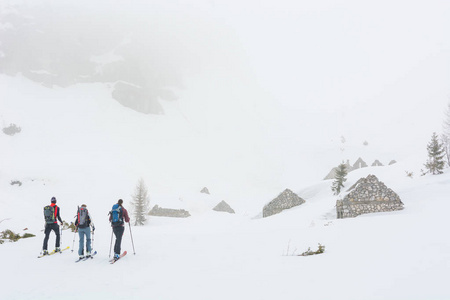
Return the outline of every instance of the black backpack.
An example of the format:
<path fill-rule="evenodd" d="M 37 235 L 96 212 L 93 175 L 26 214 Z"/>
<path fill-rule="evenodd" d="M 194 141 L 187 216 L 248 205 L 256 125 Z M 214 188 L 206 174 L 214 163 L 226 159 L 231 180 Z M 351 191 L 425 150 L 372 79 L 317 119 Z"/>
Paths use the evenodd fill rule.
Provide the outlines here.
<path fill-rule="evenodd" d="M 55 210 L 54 206 L 48 205 L 44 207 L 44 217 L 46 224 L 51 224 L 55 223 Z"/>

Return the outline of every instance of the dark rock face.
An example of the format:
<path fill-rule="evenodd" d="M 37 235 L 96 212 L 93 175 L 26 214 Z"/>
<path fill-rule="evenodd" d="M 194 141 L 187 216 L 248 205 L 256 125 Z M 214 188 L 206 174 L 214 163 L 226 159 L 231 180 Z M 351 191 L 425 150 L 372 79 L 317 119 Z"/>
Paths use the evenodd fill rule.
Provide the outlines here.
<path fill-rule="evenodd" d="M 373 175 L 370 175 L 365 178 L 360 179 L 349 189 L 350 193 L 341 200 L 337 200 L 336 205 L 337 214 L 338 218 L 342 218 L 355 217 L 362 214 L 378 212 L 383 212 L 399 210 L 403 209 L 403 204 L 398 195 L 386 186 L 383 182 L 379 181 L 377 177 Z"/>
<path fill-rule="evenodd" d="M 114 85 L 114 90 L 112 93 L 112 97 L 124 106 L 143 113 L 148 114 L 162 114 L 164 113 L 163 109 L 156 96 L 152 97 L 152 93 L 150 91 L 131 85 L 120 82 Z"/>
<path fill-rule="evenodd" d="M 140 26 L 132 21 L 113 19 L 106 8 L 105 15 L 100 17 L 88 8 L 81 10 L 77 9 L 71 10 L 71 5 L 46 7 L 38 5 L 31 6 L 17 3 L 8 9 L 0 10 L 0 41 L 0 73 L 12 76 L 19 74 L 46 87 L 66 87 L 80 83 L 110 83 L 114 85 L 112 97 L 123 105 L 137 111 L 149 114 L 163 114 L 163 109 L 159 101 L 171 101 L 177 98 L 172 90 L 182 88 L 182 80 L 170 51 L 164 51 L 173 44 L 176 37 L 166 36 L 157 40 L 146 40 L 137 35 L 131 36 L 123 27 L 130 26 L 130 32 L 134 31 L 133 26 Z"/>
<path fill-rule="evenodd" d="M 180 218 L 184 218 L 189 217 L 191 216 L 188 211 L 181 209 L 175 209 L 161 208 L 157 205 L 156 204 L 148 214 L 152 216 L 172 217 Z"/>
<path fill-rule="evenodd" d="M 221 212 L 225 212 L 233 214 L 236 212 L 224 201 L 222 201 L 212 209 L 215 211 Z"/>
<path fill-rule="evenodd" d="M 305 203 L 305 200 L 301 198 L 290 190 L 286 189 L 277 197 L 266 205 L 264 206 L 263 211 L 263 217 L 267 217 L 272 215 L 277 214 L 286 209 L 288 209 Z"/>

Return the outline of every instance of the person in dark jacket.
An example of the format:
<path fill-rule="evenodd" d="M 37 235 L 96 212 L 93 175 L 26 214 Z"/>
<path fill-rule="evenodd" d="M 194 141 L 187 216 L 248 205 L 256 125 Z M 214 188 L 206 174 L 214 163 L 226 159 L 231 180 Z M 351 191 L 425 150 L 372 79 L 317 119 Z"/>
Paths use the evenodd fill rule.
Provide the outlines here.
<path fill-rule="evenodd" d="M 52 196 L 51 201 L 51 205 L 54 209 L 54 216 L 55 222 L 51 224 L 46 224 L 45 229 L 45 236 L 43 244 L 43 253 L 44 255 L 48 255 L 48 242 L 50 234 L 52 230 L 55 232 L 56 236 L 55 248 L 55 252 L 60 252 L 60 234 L 58 222 L 58 220 L 62 226 L 63 222 L 60 216 L 60 209 L 56 204 L 56 198 Z"/>
<path fill-rule="evenodd" d="M 112 228 L 115 236 L 116 237 L 114 249 L 114 259 L 118 259 L 120 255 L 121 251 L 121 244 L 122 238 L 124 231 L 124 221 L 128 223 L 129 223 L 130 219 L 127 211 L 123 206 L 123 200 L 119 199 L 117 204 L 113 205 L 113 210 L 110 215 L 109 220 L 111 223 Z M 114 210 L 118 213 L 119 217 L 119 219 L 117 222 L 113 222 L 113 216 Z"/>
<path fill-rule="evenodd" d="M 86 257 L 91 257 L 91 226 L 93 231 L 95 231 L 95 228 L 88 210 L 86 204 L 82 204 L 80 208 L 79 208 L 77 212 L 77 216 L 75 222 L 76 230 L 79 234 L 79 248 L 78 253 L 80 259 L 84 258 L 84 237 L 86 237 Z"/>

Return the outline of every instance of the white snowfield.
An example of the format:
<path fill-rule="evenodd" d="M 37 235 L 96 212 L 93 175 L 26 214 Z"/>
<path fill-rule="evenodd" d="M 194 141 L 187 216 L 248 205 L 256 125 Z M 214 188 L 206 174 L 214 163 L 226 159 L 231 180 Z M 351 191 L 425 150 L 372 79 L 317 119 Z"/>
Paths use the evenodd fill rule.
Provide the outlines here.
<path fill-rule="evenodd" d="M 134 256 L 130 235 L 130 226 L 126 226 L 122 249 L 128 251 L 128 255 L 114 265 L 107 263 L 111 234 L 106 215 L 110 201 L 103 200 L 103 209 L 98 205 L 90 211 L 95 221 L 94 249 L 99 253 L 94 259 L 75 264 L 78 238 L 75 242 L 75 251 L 37 259 L 43 236 L 36 225 L 29 230 L 37 233 L 37 237 L 1 245 L 3 289 L 0 294 L 2 299 L 130 299 L 369 299 L 449 299 L 450 295 L 447 285 L 450 261 L 450 240 L 446 231 L 450 189 L 450 173 L 438 176 L 427 176 L 414 179 L 405 178 L 392 167 L 367 169 L 378 175 L 389 186 L 397 191 L 405 205 L 404 211 L 363 215 L 352 219 L 336 219 L 333 207 L 335 199 L 329 192 L 329 182 L 317 186 L 318 197 L 307 198 L 304 205 L 265 219 L 253 219 L 239 214 L 233 215 L 211 211 L 188 219 L 150 218 L 147 226 L 131 227 L 136 252 Z M 31 200 L 25 199 L 14 205 L 17 211 L 12 219 L 1 223 L 1 229 L 19 223 L 26 226 L 32 217 L 41 214 L 39 209 L 32 210 L 28 207 Z M 296 256 L 309 248 L 316 250 L 319 243 L 326 246 L 325 254 L 305 257 Z M 64 217 L 74 212 L 73 206 L 61 199 L 60 203 Z M 64 230 L 62 246 L 72 246 L 74 235 Z M 14 222 L 14 218 L 22 218 L 21 222 Z M 54 244 L 53 234 L 49 246 Z M 42 204 L 46 201 L 34 199 Z M 351 176 L 352 183 L 357 179 Z"/>
<path fill-rule="evenodd" d="M 422 150 L 392 166 L 363 168 L 349 173 L 346 189 L 363 176 L 374 174 L 399 195 L 405 206 L 403 211 L 365 215 L 350 219 L 337 220 L 334 204 L 338 198 L 331 193 L 331 181 L 318 181 L 304 186 L 301 181 L 289 188 L 306 200 L 305 204 L 268 218 L 259 218 L 263 205 L 287 188 L 248 184 L 248 191 L 236 184 L 220 190 L 220 181 L 203 181 L 202 174 L 191 169 L 193 176 L 188 183 L 185 174 L 171 172 L 172 167 L 164 155 L 163 163 L 144 155 L 146 151 L 169 149 L 175 142 L 154 138 L 159 143 L 140 143 L 141 133 L 138 129 L 151 121 L 163 131 L 162 119 L 145 117 L 116 105 L 98 88 L 85 93 L 83 86 L 65 90 L 51 90 L 40 87 L 23 79 L 0 76 L 3 91 L 9 96 L 1 100 L 3 116 L 16 121 L 23 131 L 15 136 L 0 135 L 2 145 L 0 194 L 0 230 L 11 229 L 18 233 L 30 232 L 37 236 L 14 243 L 6 242 L 0 246 L 2 275 L 1 299 L 205 299 L 450 299 L 450 291 L 447 285 L 450 262 L 450 239 L 447 233 L 450 187 L 450 172 L 437 176 L 419 176 L 425 156 Z M 76 264 L 79 237 L 67 230 L 63 231 L 62 247 L 70 246 L 75 251 L 37 259 L 43 240 L 43 209 L 53 195 L 57 198 L 63 220 L 73 221 L 78 205 L 87 204 L 96 226 L 92 247 L 99 252 L 94 259 Z M 125 207 L 131 210 L 130 202 L 134 187 L 141 176 L 148 184 L 151 206 L 188 209 L 193 216 L 186 219 L 151 217 L 143 227 L 127 226 L 121 248 L 129 254 L 113 266 L 108 264 L 111 236 L 107 213 L 119 198 L 123 198 Z M 210 210 L 221 200 L 226 200 L 236 211 L 235 215 Z M 325 253 L 309 257 L 297 256 L 308 249 L 317 250 L 319 243 L 325 246 Z M 200 193 L 203 182 L 209 182 L 210 195 Z M 55 237 L 52 232 L 48 249 L 53 250 Z M 22 186 L 11 185 L 10 180 L 22 180 Z M 414 178 L 406 177 L 405 170 L 414 171 Z M 123 132 L 125 143 L 115 140 Z M 377 156 L 365 147 L 365 155 Z M 62 96 L 70 99 L 63 103 L 59 101 Z M 130 227 L 135 247 L 135 254 L 132 246 Z"/>

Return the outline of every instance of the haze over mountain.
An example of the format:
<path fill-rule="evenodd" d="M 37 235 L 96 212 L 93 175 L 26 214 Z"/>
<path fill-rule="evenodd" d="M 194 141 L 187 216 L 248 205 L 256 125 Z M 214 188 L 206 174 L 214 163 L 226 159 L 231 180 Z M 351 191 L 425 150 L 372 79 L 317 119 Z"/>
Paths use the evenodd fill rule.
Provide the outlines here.
<path fill-rule="evenodd" d="M 149 122 L 162 113 L 168 122 L 159 130 L 162 135 L 169 125 L 176 134 L 162 139 L 171 139 L 178 149 L 191 148 L 196 157 L 196 165 L 215 166 L 214 172 L 232 180 L 238 174 L 250 181 L 274 184 L 282 188 L 297 182 L 323 178 L 333 166 L 346 159 L 354 161 L 361 155 L 369 164 L 375 159 L 387 161 L 406 159 L 414 147 L 424 149 L 432 132 L 440 130 L 442 116 L 449 95 L 450 69 L 448 4 L 438 1 L 430 1 L 425 5 L 400 1 L 382 1 L 375 4 L 363 4 L 356 1 L 322 1 L 316 4 L 305 1 L 246 1 L 242 3 L 231 1 L 197 1 L 190 3 L 163 1 L 127 3 L 123 1 L 68 1 L 56 4 L 51 1 L 6 1 L 2 3 L 0 15 L 0 72 L 9 76 L 21 75 L 49 88 L 68 87 L 82 83 L 103 83 L 110 94 L 111 100 L 141 112 L 148 113 Z M 380 154 L 375 157 L 364 157 L 364 140 Z M 3 124 L 15 121 L 3 114 Z M 340 143 L 343 136 L 347 143 Z M 199 137 L 200 143 L 191 136 Z"/>

